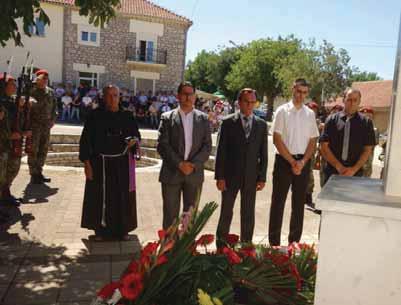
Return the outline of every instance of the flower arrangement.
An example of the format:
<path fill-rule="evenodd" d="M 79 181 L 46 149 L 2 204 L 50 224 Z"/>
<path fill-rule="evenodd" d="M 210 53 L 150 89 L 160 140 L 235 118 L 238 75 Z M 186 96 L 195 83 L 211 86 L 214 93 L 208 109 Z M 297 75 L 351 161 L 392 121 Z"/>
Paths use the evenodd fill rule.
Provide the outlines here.
<path fill-rule="evenodd" d="M 217 207 L 217 203 L 209 203 L 200 211 L 196 208 L 182 215 L 169 229 L 158 231 L 159 241 L 146 244 L 139 257 L 131 262 L 119 281 L 108 284 L 99 291 L 92 305 L 206 305 L 261 304 L 300 305 L 313 304 L 317 257 L 314 247 L 304 244 L 293 244 L 288 247 L 273 247 L 240 243 L 238 235 L 229 234 L 226 238 L 223 246 L 214 251 L 207 249 L 214 241 L 214 235 L 207 234 L 197 237 Z"/>

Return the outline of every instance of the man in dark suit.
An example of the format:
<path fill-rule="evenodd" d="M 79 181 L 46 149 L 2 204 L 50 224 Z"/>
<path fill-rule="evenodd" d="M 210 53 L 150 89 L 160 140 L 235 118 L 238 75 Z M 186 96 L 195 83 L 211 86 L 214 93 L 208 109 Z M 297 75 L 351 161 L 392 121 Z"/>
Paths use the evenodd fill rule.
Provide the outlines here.
<path fill-rule="evenodd" d="M 179 107 L 162 115 L 159 131 L 157 150 L 163 161 L 159 179 L 162 185 L 163 209 L 163 228 L 165 229 L 169 227 L 179 215 L 181 194 L 183 194 L 183 210 L 187 211 L 191 206 L 195 206 L 199 201 L 204 179 L 204 164 L 208 159 L 211 152 L 212 146 L 211 134 L 207 115 L 195 109 L 194 110 L 195 95 L 194 88 L 189 82 L 183 82 L 178 89 L 178 93 Z"/>
<path fill-rule="evenodd" d="M 265 185 L 268 159 L 267 152 L 267 143 L 268 131 L 266 122 L 252 114 L 256 103 L 256 95 L 254 89 L 241 89 L 238 97 L 240 112 L 232 114 L 223 119 L 219 135 L 216 157 L 215 172 L 215 177 L 218 190 L 222 192 L 222 201 L 221 212 L 217 230 L 218 247 L 222 244 L 229 232 L 233 214 L 233 209 L 236 197 L 239 191 L 241 192 L 241 241 L 246 242 L 252 241 L 255 219 L 255 209 L 256 191 L 262 190 Z"/>

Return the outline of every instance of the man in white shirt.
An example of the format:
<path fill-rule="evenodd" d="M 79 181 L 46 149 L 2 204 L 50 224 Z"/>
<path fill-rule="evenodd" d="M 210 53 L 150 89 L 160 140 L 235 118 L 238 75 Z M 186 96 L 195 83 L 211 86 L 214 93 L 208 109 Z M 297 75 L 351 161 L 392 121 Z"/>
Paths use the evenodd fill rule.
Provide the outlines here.
<path fill-rule="evenodd" d="M 294 82 L 293 89 L 293 96 L 292 100 L 276 109 L 275 117 L 272 128 L 273 138 L 273 142 L 276 148 L 276 155 L 273 173 L 273 188 L 270 213 L 269 228 L 269 241 L 271 246 L 279 246 L 280 244 L 283 215 L 286 200 L 290 185 L 292 192 L 292 208 L 290 224 L 290 232 L 288 238 L 289 243 L 300 241 L 302 235 L 304 212 L 304 205 L 309 177 L 311 164 L 310 160 L 315 151 L 316 143 L 319 133 L 316 124 L 314 112 L 304 105 L 304 101 L 309 92 L 310 85 L 303 79 L 298 79 Z"/>
<path fill-rule="evenodd" d="M 63 109 L 62 112 L 62 121 L 69 120 L 70 120 L 71 108 L 72 100 L 71 93 L 68 93 L 62 97 L 61 100 Z"/>
<path fill-rule="evenodd" d="M 200 198 L 204 177 L 204 164 L 208 159 L 211 152 L 212 146 L 211 134 L 207 115 L 195 109 L 194 108 L 195 96 L 193 87 L 189 82 L 181 83 L 178 89 L 178 98 L 180 107 L 162 114 L 160 123 L 157 150 L 163 161 L 160 173 L 159 180 L 162 186 L 163 208 L 163 228 L 167 229 L 179 215 L 180 207 L 181 193 L 183 197 L 183 210 L 188 211 L 191 206 L 195 206 Z"/>

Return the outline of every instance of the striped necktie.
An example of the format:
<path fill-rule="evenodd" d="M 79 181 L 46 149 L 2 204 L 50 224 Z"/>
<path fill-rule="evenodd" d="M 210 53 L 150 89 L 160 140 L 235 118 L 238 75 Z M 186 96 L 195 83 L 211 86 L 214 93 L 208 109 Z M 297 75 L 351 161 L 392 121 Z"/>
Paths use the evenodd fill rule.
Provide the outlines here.
<path fill-rule="evenodd" d="M 351 119 L 348 117 L 347 117 L 344 130 L 343 148 L 342 151 L 342 160 L 345 161 L 348 159 L 349 147 L 351 123 Z"/>
<path fill-rule="evenodd" d="M 251 130 L 250 119 L 249 117 L 245 117 L 245 115 L 243 118 L 244 122 L 244 127 L 245 137 L 248 138 L 250 134 Z"/>

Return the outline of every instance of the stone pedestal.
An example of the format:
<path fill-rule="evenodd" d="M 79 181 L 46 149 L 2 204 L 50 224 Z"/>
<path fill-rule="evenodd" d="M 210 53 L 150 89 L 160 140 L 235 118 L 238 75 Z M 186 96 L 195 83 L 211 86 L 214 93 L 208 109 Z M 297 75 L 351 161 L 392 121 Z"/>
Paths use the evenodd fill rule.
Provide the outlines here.
<path fill-rule="evenodd" d="M 318 198 L 317 208 L 322 210 L 322 217 L 319 248 L 319 255 L 315 301 L 315 305 L 401 305 L 401 197 L 386 196 L 383 190 L 383 181 L 375 179 L 333 176 L 323 189 Z"/>

